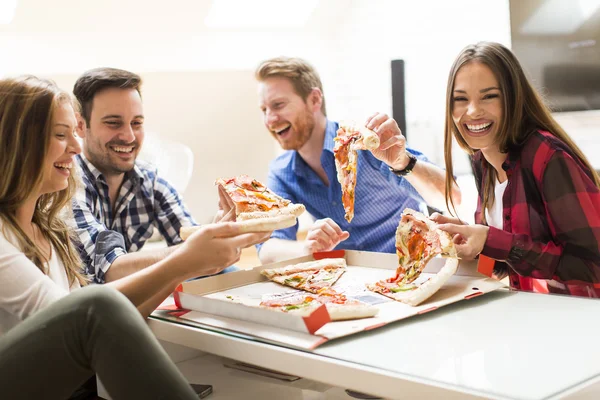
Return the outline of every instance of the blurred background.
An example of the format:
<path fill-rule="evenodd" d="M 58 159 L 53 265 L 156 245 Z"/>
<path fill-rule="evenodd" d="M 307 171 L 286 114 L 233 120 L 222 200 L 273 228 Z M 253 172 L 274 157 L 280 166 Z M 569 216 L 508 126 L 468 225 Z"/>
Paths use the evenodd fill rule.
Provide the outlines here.
<path fill-rule="evenodd" d="M 443 126 L 447 74 L 455 56 L 465 45 L 482 40 L 495 41 L 512 46 L 524 63 L 527 70 L 551 101 L 569 96 L 572 101 L 557 103 L 557 117 L 595 164 L 600 167 L 599 138 L 600 117 L 596 82 L 600 82 L 598 45 L 600 10 L 600 0 L 282 0 L 102 0 L 0 0 L 0 76 L 32 74 L 53 78 L 62 88 L 71 90 L 75 80 L 84 70 L 102 66 L 122 68 L 142 74 L 147 136 L 145 157 L 153 161 L 183 190 L 186 201 L 199 222 L 209 222 L 216 209 L 217 197 L 213 182 L 218 177 L 244 173 L 265 181 L 269 161 L 279 152 L 278 146 L 263 126 L 253 72 L 260 60 L 280 55 L 304 57 L 321 73 L 330 118 L 362 120 L 375 111 L 393 113 L 391 61 L 403 59 L 406 130 L 409 146 L 424 152 L 435 162 L 443 166 Z M 455 152 L 456 169 L 464 200 L 461 216 L 469 220 L 476 201 L 468 158 L 459 150 Z M 588 91 L 584 95 L 558 84 L 571 76 L 584 76 L 588 82 L 567 83 L 568 88 L 580 87 Z M 564 65 L 577 60 L 588 63 L 584 73 Z M 543 75 L 543 60 L 553 61 L 559 68 L 549 67 Z"/>

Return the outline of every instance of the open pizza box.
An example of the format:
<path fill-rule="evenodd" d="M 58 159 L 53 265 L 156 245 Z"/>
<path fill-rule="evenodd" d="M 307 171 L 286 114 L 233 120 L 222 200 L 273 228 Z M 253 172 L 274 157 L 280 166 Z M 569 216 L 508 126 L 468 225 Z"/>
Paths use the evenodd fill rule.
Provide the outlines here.
<path fill-rule="evenodd" d="M 396 254 L 341 250 L 313 255 L 257 267 L 251 270 L 241 271 L 183 283 L 174 294 L 176 306 L 187 311 L 179 312 L 177 316 L 196 325 L 215 328 L 220 331 L 247 336 L 266 342 L 307 350 L 311 350 L 330 340 L 363 331 L 375 329 L 412 316 L 434 311 L 443 306 L 485 294 L 505 286 L 500 282 L 478 273 L 476 262 L 461 262 L 457 271 L 438 292 L 420 305 L 415 307 L 395 301 L 379 294 L 367 290 L 366 284 L 393 276 L 398 263 Z M 270 281 L 259 272 L 264 269 L 283 267 L 287 265 L 319 259 L 341 257 L 346 259 L 348 269 L 333 286 L 336 291 L 345 293 L 347 297 L 376 306 L 379 310 L 375 317 L 343 321 L 331 321 L 325 305 L 318 308 L 307 317 L 257 307 L 263 297 L 298 291 Z M 440 270 L 446 261 L 442 258 L 433 258 L 415 283 L 423 282 Z"/>

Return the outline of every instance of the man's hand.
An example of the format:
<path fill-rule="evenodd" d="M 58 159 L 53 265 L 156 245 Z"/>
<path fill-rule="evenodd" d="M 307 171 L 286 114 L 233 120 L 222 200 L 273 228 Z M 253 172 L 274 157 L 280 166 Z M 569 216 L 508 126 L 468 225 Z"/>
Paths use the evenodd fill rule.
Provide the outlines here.
<path fill-rule="evenodd" d="M 222 223 L 204 225 L 190 236 L 177 251 L 179 254 L 177 266 L 181 269 L 183 276 L 191 277 L 209 275 L 214 275 L 229 266 L 239 261 L 242 249 L 263 242 L 269 238 L 272 232 L 242 233 L 241 227 L 232 222 L 220 222 Z"/>
<path fill-rule="evenodd" d="M 218 189 L 219 201 L 218 205 L 219 209 L 213 219 L 213 223 L 226 222 L 231 222 L 236 221 L 236 209 L 235 204 L 222 185 L 217 185 Z"/>
<path fill-rule="evenodd" d="M 309 253 L 329 251 L 336 247 L 340 242 L 345 240 L 350 236 L 349 232 L 343 231 L 331 218 L 324 218 L 326 219 L 317 220 L 309 229 L 304 245 L 305 251 Z"/>
<path fill-rule="evenodd" d="M 448 232 L 453 238 L 459 258 L 467 260 L 471 260 L 481 253 L 485 245 L 489 231 L 489 227 L 477 224 L 473 225 L 442 224 L 438 226 L 439 229 Z"/>
<path fill-rule="evenodd" d="M 380 145 L 378 149 L 372 150 L 372 154 L 378 159 L 384 162 L 396 170 L 403 170 L 408 164 L 410 160 L 406 151 L 406 140 L 396 122 L 396 121 L 385 114 L 379 113 L 375 113 L 368 118 L 365 124 L 366 127 L 376 132 L 380 139 Z"/>

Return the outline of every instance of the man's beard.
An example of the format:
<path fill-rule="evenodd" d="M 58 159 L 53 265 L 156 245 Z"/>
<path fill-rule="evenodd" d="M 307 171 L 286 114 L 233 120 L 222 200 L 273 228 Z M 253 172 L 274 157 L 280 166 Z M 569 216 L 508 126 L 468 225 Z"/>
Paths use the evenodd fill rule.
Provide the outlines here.
<path fill-rule="evenodd" d="M 101 145 L 95 145 L 92 151 L 91 146 L 87 146 L 87 158 L 103 175 L 117 175 L 129 172 L 134 168 L 136 156 L 134 157 L 132 165 L 122 166 L 112 161 L 111 153 L 113 150 L 109 147 L 112 145 L 131 146 L 132 144 L 125 145 L 121 144 L 110 143 L 105 145 L 105 147 L 101 147 Z M 137 149 L 137 144 L 135 144 L 136 148 L 132 152 L 133 154 Z M 96 150 L 100 149 L 100 151 Z"/>
<path fill-rule="evenodd" d="M 291 138 L 284 142 L 278 140 L 283 150 L 298 150 L 302 148 L 308 141 L 312 135 L 315 125 L 314 116 L 307 110 L 303 116 L 299 116 L 296 120 L 292 127 L 294 130 L 295 137 Z M 274 135 L 277 140 L 278 138 L 276 132 Z"/>

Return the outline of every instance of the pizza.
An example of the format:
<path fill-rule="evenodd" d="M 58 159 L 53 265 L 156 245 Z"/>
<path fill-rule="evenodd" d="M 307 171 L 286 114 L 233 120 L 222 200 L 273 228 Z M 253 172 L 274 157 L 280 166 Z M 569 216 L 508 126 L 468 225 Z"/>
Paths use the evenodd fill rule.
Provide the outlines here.
<path fill-rule="evenodd" d="M 215 184 L 222 186 L 234 203 L 236 208 L 236 219 L 235 224 L 240 226 L 243 232 L 267 232 L 294 226 L 297 222 L 297 217 L 305 211 L 305 206 L 301 204 L 293 204 L 289 201 L 275 194 L 260 182 L 246 175 L 242 175 L 227 179 L 218 179 Z M 184 240 L 201 227 L 193 226 L 191 227 L 181 227 L 179 236 Z"/>
<path fill-rule="evenodd" d="M 345 219 L 350 223 L 354 216 L 354 199 L 356 182 L 357 176 L 358 150 L 373 150 L 378 148 L 380 144 L 379 137 L 375 132 L 364 127 L 356 127 L 352 125 L 343 125 L 341 124 L 334 139 L 335 143 L 334 150 L 337 178 L 341 186 L 342 192 L 342 202 L 345 212 Z"/>
<path fill-rule="evenodd" d="M 277 283 L 312 293 L 319 293 L 324 289 L 331 288 L 346 270 L 346 261 L 342 258 L 334 258 L 289 265 L 284 267 L 261 270 L 261 274 L 270 280 Z"/>
<path fill-rule="evenodd" d="M 226 179 L 219 179 L 214 183 L 222 186 L 235 204 L 236 208 L 236 220 L 246 220 L 260 218 L 269 218 L 284 215 L 292 215 L 297 217 L 305 211 L 305 206 L 301 204 L 294 204 L 290 201 L 279 196 L 266 187 L 263 183 L 246 175 L 241 175 Z"/>
<path fill-rule="evenodd" d="M 318 294 L 313 294 L 300 292 L 286 293 L 271 295 L 264 295 L 259 307 L 266 308 L 277 311 L 296 314 L 303 316 L 307 316 L 325 303 L 328 312 L 332 321 L 347 320 L 371 317 L 376 315 L 378 311 L 377 308 L 362 302 L 352 299 L 348 299 L 344 294 L 338 293 L 331 289 L 323 289 Z"/>
<path fill-rule="evenodd" d="M 418 305 L 439 290 L 443 285 L 456 271 L 458 267 L 458 259 L 455 247 L 451 236 L 446 232 L 439 230 L 436 223 L 432 221 L 423 214 L 411 209 L 405 209 L 396 232 L 396 250 L 398 258 L 398 267 L 395 274 L 392 278 L 367 285 L 370 290 L 379 293 L 396 300 L 412 305 Z M 419 286 L 412 283 L 419 277 L 429 261 L 439 255 L 447 258 L 445 265 L 436 275 Z"/>

